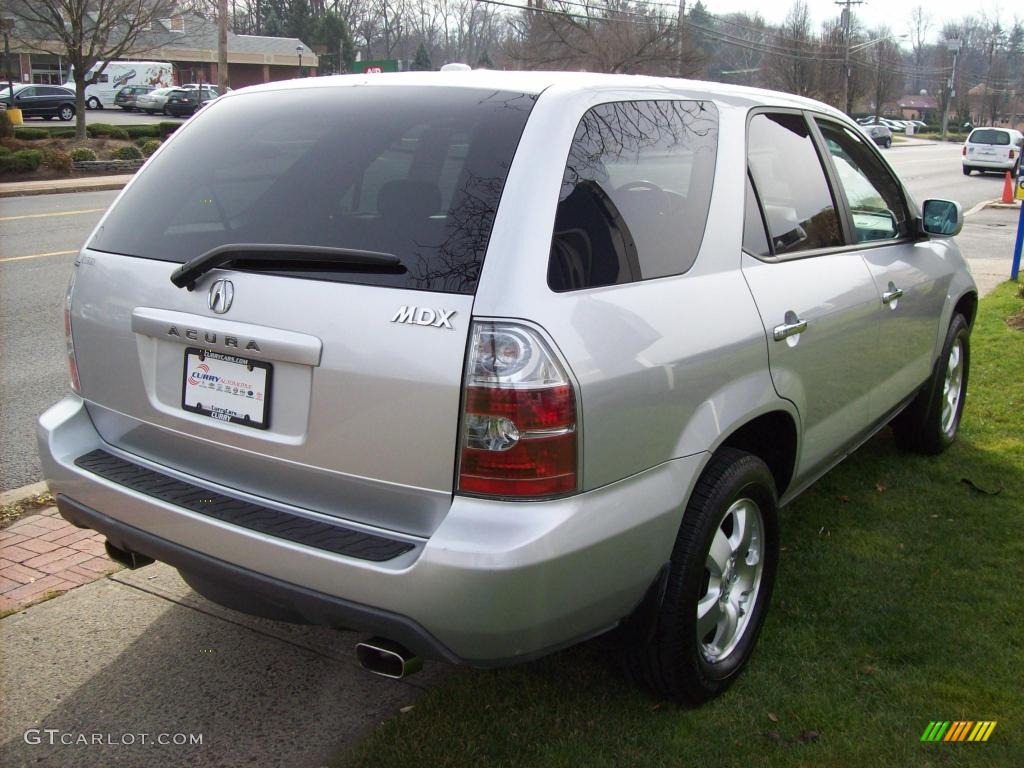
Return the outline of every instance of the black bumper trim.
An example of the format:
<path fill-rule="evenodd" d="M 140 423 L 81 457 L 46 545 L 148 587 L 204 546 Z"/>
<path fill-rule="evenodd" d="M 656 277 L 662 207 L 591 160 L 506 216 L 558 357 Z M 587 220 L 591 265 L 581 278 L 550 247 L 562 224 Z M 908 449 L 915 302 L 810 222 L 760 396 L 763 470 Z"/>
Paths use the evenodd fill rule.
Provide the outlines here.
<path fill-rule="evenodd" d="M 213 557 L 162 538 L 112 518 L 63 494 L 57 494 L 57 504 L 60 514 L 73 525 L 92 529 L 104 535 L 112 545 L 123 550 L 133 551 L 168 564 L 204 582 L 215 583 L 224 590 L 246 593 L 311 624 L 343 630 L 357 630 L 396 641 L 424 657 L 454 663 L 468 663 L 452 652 L 419 624 L 407 617 L 326 594 L 274 578 Z"/>
<path fill-rule="evenodd" d="M 391 539 L 296 515 L 227 496 L 171 477 L 128 461 L 101 449 L 96 449 L 74 460 L 75 465 L 117 484 L 160 500 L 218 520 L 261 533 L 337 554 L 375 562 L 390 560 L 414 548 L 410 542 Z"/>

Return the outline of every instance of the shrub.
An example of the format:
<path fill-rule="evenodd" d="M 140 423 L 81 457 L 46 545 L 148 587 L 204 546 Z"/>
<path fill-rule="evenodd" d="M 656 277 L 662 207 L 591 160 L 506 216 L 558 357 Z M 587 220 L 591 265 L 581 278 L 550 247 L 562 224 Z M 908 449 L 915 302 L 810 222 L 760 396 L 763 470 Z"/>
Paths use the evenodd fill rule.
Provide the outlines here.
<path fill-rule="evenodd" d="M 51 132 L 51 137 L 64 139 L 71 138 L 75 138 L 75 129 L 59 129 Z"/>
<path fill-rule="evenodd" d="M 136 147 L 132 145 L 125 145 L 114 150 L 111 156 L 115 159 L 122 160 L 134 160 L 142 158 L 142 152 Z"/>
<path fill-rule="evenodd" d="M 43 159 L 43 152 L 39 150 L 20 150 L 13 153 L 0 156 L 0 172 L 30 172 L 37 169 Z"/>
<path fill-rule="evenodd" d="M 73 161 L 95 161 L 97 158 L 96 153 L 91 149 L 84 147 L 78 147 L 71 151 L 70 156 Z"/>
<path fill-rule="evenodd" d="M 129 136 L 126 130 L 120 127 L 108 124 L 97 123 L 86 126 L 87 135 L 91 138 L 102 136 L 111 138 L 128 140 Z"/>
<path fill-rule="evenodd" d="M 161 139 L 164 140 L 177 129 L 181 125 L 178 123 L 165 121 L 158 124 Z"/>
<path fill-rule="evenodd" d="M 28 127 L 19 127 L 15 129 L 15 137 L 23 140 L 30 141 L 41 140 L 50 138 L 50 132 L 44 129 Z"/>
<path fill-rule="evenodd" d="M 142 147 L 142 153 L 147 157 L 151 156 L 162 143 L 159 139 L 149 139 Z"/>
<path fill-rule="evenodd" d="M 45 161 L 47 166 L 53 170 L 67 174 L 71 173 L 73 165 L 71 155 L 64 151 L 58 148 L 50 148 L 45 151 Z"/>
<path fill-rule="evenodd" d="M 3 145 L 0 145 L 0 157 L 5 156 L 11 154 L 11 150 L 7 147 Z"/>
<path fill-rule="evenodd" d="M 155 138 L 160 136 L 160 130 L 159 125 L 132 125 L 124 128 L 130 139 L 149 138 Z"/>

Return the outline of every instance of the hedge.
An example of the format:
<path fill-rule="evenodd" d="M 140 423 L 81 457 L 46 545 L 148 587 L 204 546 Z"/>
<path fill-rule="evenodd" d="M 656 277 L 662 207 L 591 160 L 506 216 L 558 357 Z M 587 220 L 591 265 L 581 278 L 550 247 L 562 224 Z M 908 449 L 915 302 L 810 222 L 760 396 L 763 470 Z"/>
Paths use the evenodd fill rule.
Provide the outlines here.
<path fill-rule="evenodd" d="M 132 145 L 126 145 L 116 149 L 112 154 L 112 158 L 122 160 L 127 160 L 142 159 L 142 152 L 136 147 Z"/>
<path fill-rule="evenodd" d="M 49 139 L 51 136 L 50 132 L 44 129 L 28 127 L 17 127 L 15 130 L 15 138 L 29 141 Z"/>
<path fill-rule="evenodd" d="M 128 132 L 123 128 L 109 124 L 97 123 L 85 126 L 87 134 L 90 138 L 105 137 L 128 140 L 129 136 Z"/>
<path fill-rule="evenodd" d="M 43 152 L 39 150 L 21 150 L 10 154 L 0 155 L 0 172 L 30 172 L 36 170 L 43 160 Z"/>

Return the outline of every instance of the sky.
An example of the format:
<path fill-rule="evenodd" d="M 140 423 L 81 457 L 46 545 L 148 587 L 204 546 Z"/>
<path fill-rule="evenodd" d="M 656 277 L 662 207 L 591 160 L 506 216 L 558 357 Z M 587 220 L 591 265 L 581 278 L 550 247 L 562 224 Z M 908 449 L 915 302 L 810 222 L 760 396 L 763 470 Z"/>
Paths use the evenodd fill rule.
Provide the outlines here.
<path fill-rule="evenodd" d="M 998 14 L 1006 27 L 1016 15 L 1024 19 L 1024 7 L 1014 12 L 1015 4 L 1004 1 L 982 0 L 966 3 L 961 0 L 868 0 L 854 7 L 854 14 L 866 27 L 871 28 L 884 24 L 890 27 L 894 33 L 906 33 L 912 9 L 919 5 L 925 6 L 934 24 L 930 36 L 933 42 L 938 40 L 938 33 L 945 22 L 958 20 L 966 15 L 986 15 L 993 18 Z M 768 22 L 776 24 L 783 21 L 794 0 L 759 0 L 755 4 L 748 0 L 702 0 L 709 12 L 716 15 L 738 12 L 751 12 L 755 7 Z M 839 15 L 841 8 L 831 0 L 807 0 L 813 18 L 816 26 L 828 18 Z M 687 0 L 687 7 L 691 7 L 695 0 Z"/>

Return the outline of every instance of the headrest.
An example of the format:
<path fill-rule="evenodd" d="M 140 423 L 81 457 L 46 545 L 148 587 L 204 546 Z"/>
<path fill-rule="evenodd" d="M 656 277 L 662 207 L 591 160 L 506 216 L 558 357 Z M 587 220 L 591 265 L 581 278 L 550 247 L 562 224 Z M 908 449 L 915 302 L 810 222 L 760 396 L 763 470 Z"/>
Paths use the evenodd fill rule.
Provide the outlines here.
<path fill-rule="evenodd" d="M 392 180 L 382 185 L 377 196 L 377 210 L 382 217 L 400 219 L 404 218 L 423 219 L 441 212 L 441 193 L 437 186 L 429 182 L 410 180 Z"/>

